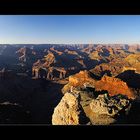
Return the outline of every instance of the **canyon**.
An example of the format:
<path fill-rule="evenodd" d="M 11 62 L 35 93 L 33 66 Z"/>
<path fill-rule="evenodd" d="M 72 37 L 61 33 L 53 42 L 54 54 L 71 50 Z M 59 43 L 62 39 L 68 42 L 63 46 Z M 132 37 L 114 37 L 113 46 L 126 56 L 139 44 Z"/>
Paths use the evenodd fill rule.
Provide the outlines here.
<path fill-rule="evenodd" d="M 13 124 L 17 123 L 30 124 L 42 124 L 65 125 L 100 125 L 125 124 L 140 123 L 139 115 L 140 113 L 140 58 L 140 45 L 138 44 L 131 45 L 127 44 L 0 44 L 0 112 L 2 109 L 2 114 L 0 114 L 0 123 L 8 123 Z M 10 115 L 11 110 L 13 115 Z"/>

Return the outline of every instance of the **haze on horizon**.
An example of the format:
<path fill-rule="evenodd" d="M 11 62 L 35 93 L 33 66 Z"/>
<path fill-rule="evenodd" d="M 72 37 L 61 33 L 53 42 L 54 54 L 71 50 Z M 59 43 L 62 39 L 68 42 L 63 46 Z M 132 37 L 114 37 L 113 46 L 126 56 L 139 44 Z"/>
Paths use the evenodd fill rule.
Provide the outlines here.
<path fill-rule="evenodd" d="M 0 15 L 0 44 L 140 44 L 140 15 L 131 15 L 94 15 L 33 15 L 35 16 L 27 15 Z"/>

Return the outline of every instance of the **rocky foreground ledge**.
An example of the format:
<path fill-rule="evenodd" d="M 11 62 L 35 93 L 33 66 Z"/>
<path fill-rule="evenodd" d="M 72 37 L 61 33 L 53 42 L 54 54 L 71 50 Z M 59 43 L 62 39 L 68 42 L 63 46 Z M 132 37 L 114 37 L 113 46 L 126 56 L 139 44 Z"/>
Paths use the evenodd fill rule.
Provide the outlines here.
<path fill-rule="evenodd" d="M 80 96 L 78 94 L 66 93 L 56 108 L 55 107 L 54 113 L 52 117 L 52 124 L 55 125 L 73 125 L 84 124 L 88 123 L 89 120 L 88 119 L 86 116 L 86 115 L 80 103 Z"/>
<path fill-rule="evenodd" d="M 81 72 L 70 77 L 69 78 L 69 82 L 63 87 L 62 91 L 64 95 L 59 103 L 54 110 L 54 112 L 52 116 L 52 124 L 55 125 L 104 125 L 125 124 L 139 124 L 140 122 L 140 107 L 139 109 L 140 104 L 138 96 L 133 92 L 131 88 L 128 87 L 127 83 L 126 83 L 121 80 L 117 78 L 106 76 L 102 76 L 104 77 L 100 79 L 102 80 L 97 80 L 91 77 L 89 72 L 85 71 L 81 71 Z"/>
<path fill-rule="evenodd" d="M 128 115 L 131 108 L 131 101 L 126 97 L 122 95 L 116 95 L 111 97 L 107 94 L 100 95 L 96 98 L 90 97 L 86 91 L 82 91 L 78 93 L 76 90 L 72 92 L 74 93 L 69 93 L 67 92 L 63 97 L 60 102 L 54 110 L 54 112 L 52 118 L 52 124 L 55 125 L 83 125 L 81 124 L 90 125 L 88 124 L 95 125 L 107 125 L 116 123 L 121 117 L 122 121 L 126 119 L 124 118 Z"/>

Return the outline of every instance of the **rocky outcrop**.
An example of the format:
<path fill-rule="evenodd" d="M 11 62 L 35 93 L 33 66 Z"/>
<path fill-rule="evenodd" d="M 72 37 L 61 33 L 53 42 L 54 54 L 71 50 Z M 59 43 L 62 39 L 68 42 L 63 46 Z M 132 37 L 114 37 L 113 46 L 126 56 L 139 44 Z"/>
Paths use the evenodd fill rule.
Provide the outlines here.
<path fill-rule="evenodd" d="M 77 55 L 79 54 L 75 51 L 67 50 L 64 52 L 68 52 L 66 53 L 73 55 Z"/>
<path fill-rule="evenodd" d="M 39 67 L 48 68 L 53 62 L 54 64 L 55 58 L 54 54 L 49 51 L 48 50 L 48 54 L 44 56 L 45 57 L 40 60 L 39 58 L 33 65 L 33 68 L 39 68 L 37 67 L 41 68 Z"/>
<path fill-rule="evenodd" d="M 86 65 L 85 65 L 83 60 L 81 59 L 77 59 L 77 62 L 83 66 L 83 68 L 86 68 Z"/>
<path fill-rule="evenodd" d="M 136 68 L 130 67 L 126 67 L 124 66 L 122 70 L 122 72 L 129 71 L 136 71 Z"/>
<path fill-rule="evenodd" d="M 80 103 L 86 114 L 93 122 L 94 125 L 96 119 L 100 124 L 104 124 L 103 120 L 106 120 L 107 124 L 109 124 L 108 121 L 112 122 L 117 119 L 114 117 L 122 111 L 117 112 L 118 108 L 116 110 L 112 107 L 116 115 L 113 117 L 112 116 L 107 109 L 108 108 L 108 103 L 111 100 L 117 101 L 117 99 L 114 99 L 114 95 L 118 96 L 118 94 L 126 95 L 131 99 L 133 95 L 140 95 L 140 74 L 138 74 L 140 66 L 139 56 L 138 51 L 139 53 L 140 48 L 133 46 L 129 47 L 128 45 L 112 44 L 82 44 L 78 45 L 66 44 L 47 44 L 41 45 L 26 44 L 2 45 L 1 43 L 0 48 L 0 98 L 1 102 L 8 101 L 12 102 L 16 102 L 23 105 L 28 108 L 28 106 L 32 114 L 32 119 L 33 123 L 39 122 L 44 123 L 50 124 L 53 111 L 60 101 L 62 97 L 61 90 L 64 84 L 63 93 L 67 93 L 69 91 L 76 96 L 77 95 L 81 96 Z M 0 108 L 0 118 L 2 118 L 4 114 L 8 113 L 8 115 L 19 116 L 14 109 L 18 106 L 14 105 L 4 105 L 8 103 L 4 103 Z M 109 92 L 109 98 L 106 103 L 102 98 L 98 99 L 101 106 L 96 105 L 94 108 L 92 100 L 96 100 L 99 95 Z M 140 106 L 138 102 L 137 108 L 134 106 L 132 110 L 133 119 L 130 116 L 130 120 L 135 120 L 140 118 L 138 114 L 140 114 L 139 111 Z M 93 74 L 97 74 L 97 78 L 96 75 L 91 75 L 91 72 L 85 71 L 81 71 L 79 74 L 78 71 L 87 69 L 87 70 L 95 68 Z M 31 79 L 31 67 L 33 67 L 33 74 L 35 75 L 36 79 Z M 112 76 L 107 78 L 101 79 L 104 74 Z M 136 71 L 131 73 L 127 70 Z M 67 76 L 70 76 L 68 83 L 67 82 L 68 79 Z M 4 107 L 6 111 L 2 111 Z M 116 80 L 117 78 L 123 81 Z M 93 57 L 92 60 L 89 56 Z M 44 79 L 37 79 L 36 78 L 42 78 Z M 101 117 L 95 117 L 99 115 Z M 18 52 L 15 54 L 16 50 Z M 76 88 L 78 89 L 76 93 Z M 15 118 L 18 119 L 19 117 Z"/>
<path fill-rule="evenodd" d="M 124 49 L 120 47 L 115 48 L 114 46 L 114 48 L 102 47 L 97 49 L 100 51 L 100 56 L 102 56 L 102 60 L 106 60 L 105 61 L 98 65 L 97 64 L 95 68 L 91 70 L 91 72 L 101 77 L 106 73 L 109 76 L 116 76 L 122 72 L 125 66 L 126 67 L 131 67 L 132 69 L 132 66 L 127 59 L 132 55 L 134 54 L 131 54 L 127 51 Z M 102 53 L 101 51 L 102 49 Z M 131 61 L 131 58 L 130 59 Z"/>
<path fill-rule="evenodd" d="M 45 74 L 43 74 L 44 76 L 43 76 L 45 79 L 54 80 L 52 79 L 57 79 L 57 78 L 61 79 L 65 78 L 66 74 L 66 70 L 62 67 L 54 67 L 53 64 L 55 63 L 55 59 L 56 59 L 54 54 L 52 52 L 48 51 L 48 55 L 44 56 L 44 58 L 40 60 L 38 60 L 33 64 L 32 71 L 33 78 L 38 78 L 43 77 L 40 75 L 43 75 L 40 73 L 41 71 Z M 59 76 L 57 77 L 54 76 L 54 72 L 55 74 L 54 70 L 55 71 L 59 73 Z"/>
<path fill-rule="evenodd" d="M 127 48 L 128 51 L 131 52 L 135 53 L 140 52 L 140 45 L 138 44 L 131 44 L 133 45 L 128 45 Z"/>
<path fill-rule="evenodd" d="M 99 60 L 103 57 L 100 56 L 98 51 L 94 51 L 88 55 L 90 56 L 89 57 L 93 60 L 101 61 Z"/>
<path fill-rule="evenodd" d="M 105 74 L 107 74 L 109 76 L 115 76 L 122 72 L 123 66 L 121 63 L 111 63 L 113 64 L 109 63 L 103 63 L 99 65 L 97 65 L 93 70 L 92 68 L 91 72 L 101 77 Z"/>
<path fill-rule="evenodd" d="M 94 98 L 90 104 L 90 107 L 93 112 L 99 115 L 103 115 L 103 114 L 105 115 L 114 116 L 125 107 L 127 107 L 128 106 L 130 102 L 129 101 L 125 96 L 123 97 L 122 95 L 118 95 L 114 96 L 111 97 L 106 94 L 102 94 L 104 95 L 99 95 L 95 100 Z"/>
<path fill-rule="evenodd" d="M 107 76 L 103 76 L 101 80 L 95 80 L 91 77 L 89 72 L 87 71 L 80 71 L 80 72 L 76 74 L 69 77 L 69 80 L 68 84 L 65 85 L 62 90 L 63 94 L 67 92 L 73 91 L 75 89 L 73 88 L 84 87 L 90 87 L 95 88 L 95 91 L 102 91 L 104 90 L 108 92 L 110 96 L 113 96 L 119 94 L 125 95 L 132 99 L 136 98 L 135 94 L 134 94 L 128 86 L 127 83 L 124 82 L 117 78 Z"/>
<path fill-rule="evenodd" d="M 116 55 L 118 51 L 115 47 L 113 47 L 106 45 L 98 45 L 95 49 L 94 47 L 94 51 L 92 51 L 89 55 L 89 56 L 91 59 L 99 61 L 102 60 L 106 61 L 106 60 L 108 57 Z"/>
<path fill-rule="evenodd" d="M 26 47 L 24 47 L 20 48 L 20 49 L 16 51 L 16 55 L 17 53 L 19 57 L 19 61 L 24 62 L 28 62 L 32 56 L 36 55 L 36 52 L 31 49 Z"/>
<path fill-rule="evenodd" d="M 122 115 L 126 116 L 128 115 L 131 107 L 131 104 L 127 97 L 120 95 L 113 96 L 111 97 L 106 94 L 102 94 L 104 95 L 99 95 L 95 100 L 94 98 L 90 104 L 90 111 L 91 109 L 90 115 L 88 115 L 92 123 L 93 124 L 98 125 L 96 124 L 104 125 L 108 125 L 114 123 L 116 123 L 120 117 L 124 116 Z"/>
<path fill-rule="evenodd" d="M 125 60 L 125 56 L 126 57 L 128 56 L 126 55 L 127 56 L 123 55 L 121 57 L 120 53 L 119 55 L 116 55 L 110 56 L 106 58 L 108 62 L 109 63 L 102 63 L 96 66 L 94 69 L 90 70 L 91 72 L 101 77 L 105 74 L 107 74 L 108 76 L 112 75 L 110 76 L 116 76 L 122 72 L 125 66 L 126 67 L 130 67 L 130 64 Z"/>
<path fill-rule="evenodd" d="M 69 77 L 69 81 L 71 85 L 76 86 L 82 85 L 87 82 L 92 83 L 94 83 L 93 79 L 91 77 L 89 72 L 85 70 L 86 71 L 81 71 L 78 73 L 74 75 Z"/>
<path fill-rule="evenodd" d="M 59 55 L 62 55 L 64 53 L 62 52 L 57 50 L 53 47 L 49 49 Z"/>
<path fill-rule="evenodd" d="M 53 62 L 54 64 L 55 58 L 54 54 L 49 51 L 48 50 L 48 54 L 45 56 L 44 56 L 43 60 L 46 61 L 42 64 L 44 68 L 45 66 L 46 68 L 49 67 Z"/>
<path fill-rule="evenodd" d="M 88 123 L 88 120 L 83 110 L 81 105 L 80 104 L 80 98 L 78 94 L 66 93 L 63 97 L 60 102 L 54 110 L 54 112 L 52 118 L 52 124 L 55 125 L 77 125 L 84 124 Z"/>
<path fill-rule="evenodd" d="M 88 88 L 77 88 L 72 91 L 73 92 L 65 93 L 65 94 L 55 109 L 52 118 L 52 124 L 57 125 L 79 125 L 79 124 L 106 125 L 123 123 L 127 122 L 127 118 L 131 109 L 131 100 L 127 96 L 120 94 L 116 94 L 118 95 L 111 96 L 106 92 L 107 93 L 98 92 L 97 98 L 96 95 L 95 97 L 96 91 L 92 89 L 87 87 Z M 82 114 L 83 115 L 78 115 L 80 114 L 80 109 Z"/>
<path fill-rule="evenodd" d="M 81 87 L 85 86 L 83 87 L 89 86 L 94 87 L 95 81 L 92 77 L 91 78 L 90 72 L 89 72 L 85 70 L 86 71 L 81 71 L 78 73 L 74 75 L 70 76 L 69 77 L 69 83 L 63 87 L 62 92 L 65 93 L 70 91 L 74 89 L 73 88 Z"/>
<path fill-rule="evenodd" d="M 131 54 L 125 58 L 125 61 L 129 63 L 129 70 L 130 68 L 130 67 L 136 70 L 137 73 L 140 73 L 140 53 L 136 53 L 138 54 Z"/>
<path fill-rule="evenodd" d="M 135 97 L 134 93 L 131 91 L 127 84 L 127 83 L 124 82 L 117 78 L 107 76 L 103 76 L 101 80 L 100 80 L 95 83 L 95 87 L 96 91 L 99 91 L 104 90 L 108 91 L 109 95 L 113 96 L 119 94 L 125 95 L 129 98 L 134 99 Z"/>

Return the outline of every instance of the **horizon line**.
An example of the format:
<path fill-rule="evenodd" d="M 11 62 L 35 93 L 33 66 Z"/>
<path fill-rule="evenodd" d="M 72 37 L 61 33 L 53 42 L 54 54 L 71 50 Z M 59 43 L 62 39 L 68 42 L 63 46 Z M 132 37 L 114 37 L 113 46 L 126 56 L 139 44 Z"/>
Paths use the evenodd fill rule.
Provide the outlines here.
<path fill-rule="evenodd" d="M 140 43 L 0 43 L 0 45 L 47 45 L 45 44 L 50 45 L 87 45 L 91 44 L 92 45 L 96 44 L 101 45 L 99 44 L 103 45 L 101 44 L 106 45 L 140 45 Z"/>

